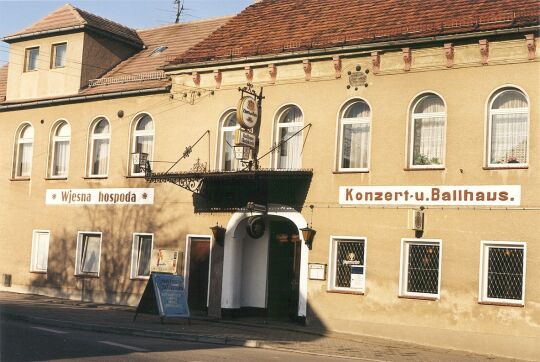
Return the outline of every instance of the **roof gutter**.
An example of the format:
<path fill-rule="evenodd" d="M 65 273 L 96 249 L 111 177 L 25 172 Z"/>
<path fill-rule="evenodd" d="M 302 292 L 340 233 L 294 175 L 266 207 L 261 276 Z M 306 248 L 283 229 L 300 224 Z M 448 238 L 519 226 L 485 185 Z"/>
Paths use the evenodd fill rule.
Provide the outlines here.
<path fill-rule="evenodd" d="M 69 103 L 82 102 L 96 100 L 100 100 L 113 98 L 152 94 L 157 93 L 168 92 L 170 89 L 170 85 L 165 87 L 152 88 L 146 89 L 129 91 L 125 91 L 87 95 L 61 98 L 46 100 L 41 100 L 24 103 L 11 104 L 5 105 L 0 105 L 0 111 L 6 111 L 44 106 L 50 106 Z"/>
<path fill-rule="evenodd" d="M 278 60 L 296 59 L 302 57 L 329 56 L 337 53 L 358 52 L 364 52 L 399 47 L 406 45 L 415 44 L 426 44 L 440 42 L 446 42 L 458 40 L 463 40 L 493 36 L 510 35 L 523 33 L 536 32 L 540 29 L 540 25 L 533 26 L 468 33 L 427 37 L 412 39 L 394 40 L 336 47 L 296 51 L 238 58 L 206 61 L 181 64 L 173 64 L 162 67 L 165 71 L 178 71 L 209 68 L 219 66 L 231 66 L 248 63 L 264 62 Z"/>

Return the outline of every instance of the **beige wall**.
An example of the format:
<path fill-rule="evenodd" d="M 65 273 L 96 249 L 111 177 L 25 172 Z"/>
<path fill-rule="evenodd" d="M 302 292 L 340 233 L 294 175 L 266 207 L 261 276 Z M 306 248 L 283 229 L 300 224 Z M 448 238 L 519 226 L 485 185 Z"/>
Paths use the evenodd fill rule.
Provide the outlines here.
<path fill-rule="evenodd" d="M 308 262 L 329 263 L 329 237 L 338 235 L 367 237 L 366 290 L 364 295 L 328 293 L 326 281 L 308 281 L 308 304 L 311 320 L 315 317 L 331 330 L 370 334 L 429 344 L 532 359 L 537 357 L 537 341 L 540 336 L 540 289 L 536 280 L 540 279 L 540 254 L 538 228 L 540 221 L 540 155 L 539 62 L 526 60 L 525 41 L 511 41 L 507 45 L 493 44 L 492 49 L 507 49 L 505 58 L 493 50 L 494 64 L 480 66 L 478 45 L 471 45 L 456 53 L 456 59 L 463 59 L 452 69 L 446 69 L 441 47 L 413 52 L 413 70 L 407 73 L 401 70 L 400 50 L 383 54 L 380 75 L 368 74 L 368 88 L 347 89 L 347 72 L 359 64 L 365 69 L 371 69 L 370 56 L 350 56 L 343 60 L 343 78 L 335 79 L 331 60 L 314 61 L 312 81 L 305 81 L 301 61 L 278 65 L 278 83 L 272 86 L 265 64 L 255 69 L 255 86 L 265 85 L 261 134 L 261 155 L 271 148 L 273 119 L 280 106 L 293 103 L 301 107 L 306 124 L 312 123 L 302 156 L 302 168 L 313 168 L 314 174 L 305 205 L 314 204 L 313 227 L 318 230 Z M 224 72 L 222 88 L 215 90 L 212 72 L 202 74 L 201 86 L 206 88 L 192 105 L 185 101 L 183 95 L 193 88 L 191 76 L 175 75 L 172 101 L 167 94 L 127 98 L 0 113 L 0 194 L 1 206 L 0 243 L 10 253 L 0 253 L 0 273 L 13 273 L 13 287 L 38 292 L 48 291 L 75 298 L 83 294 L 88 298 L 103 299 L 104 291 L 109 291 L 111 301 L 133 304 L 143 284 L 138 281 L 129 281 L 129 258 L 132 232 L 156 232 L 155 247 L 184 249 L 186 234 L 209 234 L 209 228 L 217 222 L 226 226 L 231 214 L 193 214 L 192 194 L 171 184 L 147 184 L 141 179 L 127 178 L 130 122 L 138 112 L 146 111 L 156 120 L 155 160 L 176 160 L 188 145 L 210 129 L 210 137 L 201 141 L 190 158 L 180 163 L 178 170 L 188 170 L 198 157 L 215 169 L 218 121 L 223 112 L 236 105 L 239 95 L 237 88 L 245 80 L 243 67 Z M 514 210 L 464 207 L 427 207 L 424 238 L 442 239 L 441 297 L 435 301 L 398 298 L 400 239 L 415 236 L 407 226 L 407 210 L 392 208 L 342 208 L 338 202 L 338 187 L 348 185 L 486 185 L 522 185 L 522 204 Z M 505 85 L 515 85 L 527 93 L 530 106 L 529 167 L 525 169 L 484 170 L 484 142 L 487 99 L 494 90 Z M 527 243 L 525 307 L 482 305 L 477 303 L 481 240 L 523 241 Z M 406 171 L 406 155 L 408 106 L 417 93 L 430 90 L 439 93 L 447 104 L 446 161 L 444 170 Z M 370 104 L 372 111 L 371 167 L 369 173 L 335 173 L 338 113 L 342 103 L 359 96 Z M 155 206 L 46 206 L 44 201 L 46 188 L 155 187 Z M 84 179 L 88 128 L 92 120 L 99 115 L 108 117 L 112 126 L 110 176 L 103 180 Z M 73 127 L 69 178 L 61 181 L 45 180 L 50 129 L 57 118 L 66 118 Z M 75 238 L 78 230 L 104 231 L 100 279 L 73 278 Z M 36 131 L 31 181 L 10 181 L 14 134 L 21 121 L 31 121 Z M 29 272 L 32 229 L 52 230 L 48 275 L 40 275 Z M 425 54 L 432 61 L 422 60 L 414 67 L 418 54 Z M 262 167 L 271 167 L 270 157 L 262 159 Z M 307 221 L 311 218 L 309 208 L 302 211 Z M 126 115 L 121 119 L 115 114 L 122 109 Z"/>

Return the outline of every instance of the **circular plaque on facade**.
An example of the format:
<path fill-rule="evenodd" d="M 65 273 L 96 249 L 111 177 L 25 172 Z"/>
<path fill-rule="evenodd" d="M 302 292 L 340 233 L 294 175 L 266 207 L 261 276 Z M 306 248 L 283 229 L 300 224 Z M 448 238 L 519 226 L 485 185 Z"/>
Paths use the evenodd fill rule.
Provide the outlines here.
<path fill-rule="evenodd" d="M 240 126 L 244 128 L 248 128 L 248 129 L 252 128 L 257 124 L 258 118 L 258 110 L 257 103 L 254 98 L 249 96 L 244 96 L 246 97 L 241 98 L 238 104 L 237 109 L 237 121 Z"/>

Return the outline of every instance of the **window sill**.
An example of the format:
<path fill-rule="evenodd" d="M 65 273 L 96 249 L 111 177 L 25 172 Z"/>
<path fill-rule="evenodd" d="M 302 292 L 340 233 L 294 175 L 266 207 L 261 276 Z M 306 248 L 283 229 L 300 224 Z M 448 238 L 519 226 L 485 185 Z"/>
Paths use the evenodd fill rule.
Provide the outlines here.
<path fill-rule="evenodd" d="M 371 171 L 367 170 L 353 170 L 349 171 L 343 170 L 339 170 L 341 171 L 334 171 L 331 173 L 336 174 L 347 174 L 364 173 L 368 173 Z"/>
<path fill-rule="evenodd" d="M 68 180 L 68 177 L 45 177 L 47 178 L 43 178 L 46 180 Z"/>
<path fill-rule="evenodd" d="M 109 177 L 107 176 L 87 176 L 85 177 L 82 178 L 86 180 L 101 179 L 106 179 Z"/>
<path fill-rule="evenodd" d="M 484 165 L 483 170 L 503 170 L 522 169 L 528 169 L 529 167 L 528 165 L 514 166 L 510 166 L 506 165 L 504 166 L 485 166 Z"/>
<path fill-rule="evenodd" d="M 360 295 L 365 295 L 365 292 L 363 291 L 344 290 L 327 290 L 327 293 L 343 294 Z"/>
<path fill-rule="evenodd" d="M 135 281 L 139 280 L 140 281 L 146 281 L 150 279 L 150 277 L 148 276 L 139 276 L 135 277 L 130 277 L 131 280 Z"/>
<path fill-rule="evenodd" d="M 445 167 L 406 167 L 402 170 L 407 171 L 440 171 L 445 170 Z"/>
<path fill-rule="evenodd" d="M 10 181 L 29 181 L 32 179 L 29 177 L 24 177 L 19 178 L 10 178 Z"/>
<path fill-rule="evenodd" d="M 482 301 L 478 301 L 478 304 L 483 305 L 503 306 L 512 307 L 519 307 L 523 308 L 525 306 L 524 303 L 510 303 L 500 302 Z"/>
<path fill-rule="evenodd" d="M 128 175 L 126 176 L 125 177 L 125 178 L 130 179 L 138 179 L 145 178 L 145 175 Z"/>
<path fill-rule="evenodd" d="M 404 295 L 398 295 L 398 298 L 405 299 L 425 300 L 430 301 L 437 301 L 441 298 L 437 297 L 420 296 Z"/>
<path fill-rule="evenodd" d="M 75 274 L 75 277 L 80 278 L 85 278 L 98 279 L 100 278 L 99 275 L 82 274 Z"/>
<path fill-rule="evenodd" d="M 46 271 L 30 270 L 30 273 L 37 274 L 41 274 L 46 275 L 47 273 L 47 271 Z"/>

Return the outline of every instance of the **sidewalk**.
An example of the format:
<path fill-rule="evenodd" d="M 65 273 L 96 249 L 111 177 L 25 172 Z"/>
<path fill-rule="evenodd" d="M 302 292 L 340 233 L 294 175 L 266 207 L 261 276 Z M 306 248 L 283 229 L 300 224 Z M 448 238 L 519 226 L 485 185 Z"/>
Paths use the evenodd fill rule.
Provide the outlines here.
<path fill-rule="evenodd" d="M 378 338 L 318 331 L 311 328 L 276 322 L 263 323 L 258 320 L 211 321 L 203 318 L 192 320 L 190 325 L 184 320 L 170 319 L 161 324 L 159 316 L 139 315 L 133 323 L 134 308 L 122 306 L 106 305 L 64 300 L 42 296 L 0 292 L 0 317 L 16 319 L 38 324 L 91 331 L 203 342 L 225 345 L 279 349 L 304 353 L 337 357 L 347 357 L 360 360 L 381 361 L 511 361 L 506 359 L 458 351 L 423 346 Z"/>

